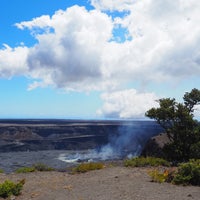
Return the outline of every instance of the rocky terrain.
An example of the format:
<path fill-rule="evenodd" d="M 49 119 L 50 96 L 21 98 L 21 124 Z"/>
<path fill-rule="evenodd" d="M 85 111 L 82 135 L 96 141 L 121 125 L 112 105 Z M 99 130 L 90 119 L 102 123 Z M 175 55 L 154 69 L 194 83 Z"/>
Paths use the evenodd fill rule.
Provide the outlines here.
<path fill-rule="evenodd" d="M 139 154 L 149 138 L 161 132 L 160 127 L 155 123 L 148 121 L 107 121 L 65 120 L 0 120 L 0 168 L 4 170 L 6 173 L 10 173 L 20 167 L 27 166 L 37 163 L 43 163 L 55 168 L 61 169 L 72 162 L 66 163 L 65 159 L 88 160 L 92 159 L 99 160 L 116 159 L 116 156 L 122 158 L 130 154 L 134 155 Z"/>
<path fill-rule="evenodd" d="M 163 148 L 165 144 L 170 143 L 170 141 L 166 133 L 161 133 L 161 134 L 154 136 L 150 138 L 149 139 L 146 143 L 142 151 L 141 155 L 147 157 L 147 156 L 156 157 L 163 157 L 164 155 Z"/>
<path fill-rule="evenodd" d="M 9 120 L 11 121 L 0 121 L 0 152 L 21 151 L 51 150 L 56 149 L 56 150 L 67 149 L 83 149 L 92 148 L 98 144 L 99 145 L 107 142 L 108 133 L 112 130 L 113 134 L 117 129 L 117 124 L 96 124 L 84 122 L 74 122 L 58 120 L 20 120 L 16 121 Z"/>
<path fill-rule="evenodd" d="M 110 138 L 114 138 L 117 140 L 117 136 L 121 137 L 128 134 L 128 139 L 131 146 L 131 141 L 139 143 L 142 147 L 150 137 L 155 135 L 161 132 L 160 127 L 156 124 L 152 122 L 144 121 L 138 121 L 133 122 L 129 121 L 103 121 L 69 120 L 0 120 L 0 152 L 25 151 L 52 150 L 81 150 L 88 149 L 97 148 L 101 146 L 110 142 Z"/>

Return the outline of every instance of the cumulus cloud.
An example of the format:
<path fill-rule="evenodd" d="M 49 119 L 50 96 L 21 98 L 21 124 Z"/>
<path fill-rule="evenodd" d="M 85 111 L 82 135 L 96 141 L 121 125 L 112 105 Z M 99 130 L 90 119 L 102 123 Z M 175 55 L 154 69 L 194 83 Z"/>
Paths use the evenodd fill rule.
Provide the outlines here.
<path fill-rule="evenodd" d="M 26 59 L 28 55 L 28 48 L 23 46 L 15 47 L 17 48 L 12 48 L 9 46 L 5 44 L 3 49 L 0 49 L 0 78 L 10 78 L 13 76 L 20 75 L 24 74 L 24 75 L 28 72 L 28 68 L 26 63 Z"/>
<path fill-rule="evenodd" d="M 146 44 L 141 45 L 148 48 L 145 58 L 145 60 L 151 61 L 146 63 L 148 67 L 152 67 L 151 71 L 174 78 L 192 75 L 196 74 L 200 75 L 199 60 L 199 50 L 200 36 L 199 38 L 200 29 L 197 25 L 200 21 L 199 13 L 200 9 L 200 3 L 193 0 L 189 3 L 185 0 L 179 1 L 171 1 L 167 0 L 163 1 L 159 0 L 144 1 L 137 3 L 133 9 L 136 13 L 132 12 L 128 18 L 124 21 L 133 37 L 141 37 Z M 150 60 L 148 58 L 148 54 L 150 54 Z M 135 18 L 136 23 L 133 22 Z"/>
<path fill-rule="evenodd" d="M 101 111 L 104 115 L 112 115 L 113 112 L 120 117 L 131 117 L 133 112 L 135 116 L 142 114 L 137 110 L 126 110 L 128 103 L 115 103 L 112 107 L 110 102 L 121 99 L 116 97 L 121 92 L 113 92 L 122 89 L 128 83 L 136 81 L 142 84 L 150 81 L 155 83 L 170 82 L 178 81 L 196 76 L 200 76 L 200 3 L 196 0 L 133 0 L 90 0 L 95 9 L 89 11 L 84 7 L 74 6 L 64 10 L 59 10 L 52 16 L 46 15 L 34 18 L 33 20 L 16 23 L 16 27 L 22 30 L 28 28 L 37 41 L 34 46 L 30 47 L 21 46 L 13 48 L 6 45 L 0 52 L 0 77 L 11 77 L 15 75 L 27 75 L 33 79 L 33 83 L 29 86 L 29 90 L 39 87 L 51 86 L 57 88 L 63 88 L 69 91 L 87 91 L 98 90 L 106 93 L 101 97 L 105 103 Z M 119 42 L 115 40 L 114 31 L 120 30 L 120 28 L 124 28 L 126 36 L 121 33 L 121 37 L 126 38 Z M 121 94 L 125 95 L 129 93 L 130 95 L 138 98 L 144 95 L 134 91 L 124 90 Z M 127 14 L 122 16 L 112 14 L 116 11 L 128 11 Z M 137 106 L 140 110 L 144 111 L 143 107 Z M 106 91 L 111 91 L 110 95 Z"/>
<path fill-rule="evenodd" d="M 189 76 L 200 75 L 200 68 L 199 64 L 200 56 L 200 46 L 199 48 L 200 40 L 200 29 L 198 25 L 200 21 L 199 13 L 200 9 L 200 3 L 194 0 L 189 3 L 185 0 L 179 1 L 178 0 L 172 1 L 167 0 L 163 1 L 159 0 L 145 0 L 141 1 L 138 1 L 131 7 L 129 15 L 123 18 L 117 18 L 117 23 L 121 24 L 122 27 L 127 28 L 129 34 L 133 39 L 130 41 L 126 41 L 121 44 L 108 44 L 106 52 L 112 52 L 113 56 L 105 55 L 105 62 L 110 70 L 107 70 L 110 75 L 114 77 L 120 74 L 127 79 L 150 81 L 169 81 L 180 80 Z"/>
<path fill-rule="evenodd" d="M 34 31 L 36 37 L 39 43 L 30 49 L 27 61 L 30 70 L 30 74 L 33 78 L 43 80 L 39 83 L 34 82 L 29 88 L 31 89 L 40 85 L 51 85 L 69 90 L 92 90 L 105 88 L 109 80 L 104 80 L 103 73 L 101 69 L 102 60 L 101 57 L 105 45 L 112 36 L 113 23 L 110 17 L 105 14 L 95 10 L 88 11 L 83 7 L 75 6 L 63 11 L 61 10 L 56 12 L 51 18 L 44 16 L 34 19 L 28 22 L 23 22 L 16 24 L 17 27 L 23 29 L 27 28 Z M 41 34 L 40 29 L 45 31 Z"/>
<path fill-rule="evenodd" d="M 200 76 L 200 27 L 199 29 L 200 19 L 199 15 L 200 7 L 199 1 L 191 0 L 189 4 L 186 0 L 179 1 L 159 0 L 128 1 L 130 0 L 118 1 L 108 1 L 94 0 L 90 2 L 95 8 L 99 7 L 99 10 L 95 9 L 89 11 L 85 7 L 74 6 L 65 10 L 59 10 L 52 16 L 46 15 L 16 24 L 19 29 L 29 29 L 38 42 L 32 48 L 17 47 L 11 51 L 5 50 L 1 50 L 1 54 L 10 53 L 10 58 L 15 53 L 19 52 L 20 48 L 27 52 L 21 58 L 20 64 L 23 69 L 28 66 L 30 76 L 34 79 L 39 80 L 30 85 L 30 89 L 40 86 L 50 85 L 54 87 L 80 91 L 115 89 L 123 82 L 138 81 L 142 83 L 150 81 L 156 81 L 160 82 L 167 81 L 181 80 L 190 76 Z M 127 30 L 128 39 L 120 43 L 114 40 L 113 32 L 117 27 L 121 27 Z M 129 14 L 122 17 L 112 17 L 105 12 L 101 12 L 101 8 L 119 10 L 129 9 Z M 1 56 L 1 63 L 7 62 L 3 55 Z M 27 60 L 22 62 L 22 58 Z"/>
<path fill-rule="evenodd" d="M 118 91 L 107 93 L 102 94 L 102 98 L 104 102 L 102 108 L 97 111 L 98 114 L 106 117 L 115 118 L 143 118 L 146 111 L 152 107 L 157 107 L 158 105 L 156 101 L 158 99 L 159 99 L 155 94 L 151 93 L 140 93 L 138 92 L 134 89 L 127 89 L 129 90 Z"/>

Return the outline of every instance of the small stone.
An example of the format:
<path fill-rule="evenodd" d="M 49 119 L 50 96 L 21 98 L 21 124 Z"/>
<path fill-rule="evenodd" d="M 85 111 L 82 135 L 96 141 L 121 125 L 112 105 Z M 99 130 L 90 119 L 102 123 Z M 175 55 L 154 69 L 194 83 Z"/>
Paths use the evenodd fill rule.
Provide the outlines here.
<path fill-rule="evenodd" d="M 15 200 L 17 198 L 15 196 L 11 196 L 10 199 L 11 200 Z"/>

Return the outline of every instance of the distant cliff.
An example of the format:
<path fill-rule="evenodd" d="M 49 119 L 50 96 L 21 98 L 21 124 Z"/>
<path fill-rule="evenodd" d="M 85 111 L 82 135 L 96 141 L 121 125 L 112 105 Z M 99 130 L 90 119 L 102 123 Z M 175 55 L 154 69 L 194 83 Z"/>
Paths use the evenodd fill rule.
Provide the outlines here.
<path fill-rule="evenodd" d="M 0 120 L 0 152 L 21 151 L 53 150 L 73 150 L 88 149 L 97 148 L 110 142 L 110 138 L 117 138 L 119 134 L 121 138 L 122 133 L 118 133 L 127 129 L 137 135 L 137 139 L 143 146 L 150 137 L 161 132 L 160 127 L 151 122 L 110 121 L 92 121 L 70 120 Z"/>

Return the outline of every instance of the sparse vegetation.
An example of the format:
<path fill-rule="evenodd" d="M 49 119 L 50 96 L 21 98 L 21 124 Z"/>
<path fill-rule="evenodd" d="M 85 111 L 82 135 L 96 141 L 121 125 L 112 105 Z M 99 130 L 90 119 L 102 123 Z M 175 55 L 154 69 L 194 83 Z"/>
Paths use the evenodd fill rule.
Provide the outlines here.
<path fill-rule="evenodd" d="M 177 170 L 174 170 L 174 168 L 165 169 L 164 171 L 161 171 L 158 169 L 153 170 L 148 173 L 151 177 L 153 182 L 160 182 L 158 183 L 166 182 L 170 182 L 174 184 L 181 185 L 193 185 L 200 186 L 200 159 L 196 160 L 190 160 L 189 162 L 180 164 L 180 165 Z"/>
<path fill-rule="evenodd" d="M 181 163 L 179 166 L 177 171 L 170 174 L 169 172 L 159 172 L 157 169 L 149 173 L 153 181 L 160 182 L 171 182 L 175 184 L 190 185 L 196 185 L 200 186 L 200 128 L 200 123 L 194 119 L 194 115 L 195 107 L 200 104 L 200 90 L 195 88 L 189 93 L 187 92 L 183 97 L 183 103 L 179 103 L 174 99 L 166 98 L 157 100 L 160 106 L 159 108 L 152 108 L 146 112 L 146 116 L 157 121 L 163 128 L 167 134 L 170 142 L 166 144 L 163 149 L 164 157 L 169 160 L 175 163 Z"/>
<path fill-rule="evenodd" d="M 161 183 L 166 182 L 167 176 L 167 172 L 165 171 L 164 173 L 159 171 L 160 170 L 154 169 L 156 170 L 150 171 L 148 173 L 151 177 L 153 182 L 157 182 Z"/>
<path fill-rule="evenodd" d="M 153 166 L 170 166 L 170 163 L 167 161 L 161 158 L 147 157 L 136 157 L 134 158 L 125 160 L 124 163 L 125 166 L 128 167 L 138 167 Z"/>
<path fill-rule="evenodd" d="M 54 171 L 55 169 L 51 167 L 48 166 L 48 165 L 41 163 L 36 163 L 38 164 L 34 164 L 33 167 L 34 167 L 36 171 Z"/>
<path fill-rule="evenodd" d="M 149 176 L 151 177 L 153 182 L 163 183 L 164 182 L 172 182 L 173 179 L 175 175 L 175 169 L 173 168 L 169 168 L 171 169 L 155 169 L 151 171 L 148 172 Z"/>
<path fill-rule="evenodd" d="M 23 167 L 19 168 L 14 172 L 19 173 L 27 173 L 36 171 L 37 170 L 33 167 Z"/>
<path fill-rule="evenodd" d="M 12 195 L 17 196 L 21 194 L 21 189 L 22 191 L 23 186 L 25 183 L 25 179 L 22 180 L 17 183 L 15 183 L 9 180 L 6 180 L 4 183 L 0 184 L 0 197 L 5 198 L 10 197 Z"/>
<path fill-rule="evenodd" d="M 188 185 L 196 185 L 200 186 L 200 159 L 196 160 L 190 160 L 189 162 L 181 164 L 180 165 L 178 168 L 178 170 L 173 180 L 173 183 L 177 184 Z"/>
<path fill-rule="evenodd" d="M 93 170 L 97 170 L 102 169 L 104 168 L 104 164 L 103 163 L 99 163 L 98 161 L 98 163 L 92 162 L 88 163 L 82 163 L 77 166 L 76 167 L 72 169 L 72 173 L 74 174 L 75 173 L 83 173 Z"/>
<path fill-rule="evenodd" d="M 30 167 L 23 167 L 16 170 L 16 173 L 26 173 L 38 171 L 54 171 L 55 169 L 48 166 L 42 163 L 37 163 Z"/>

